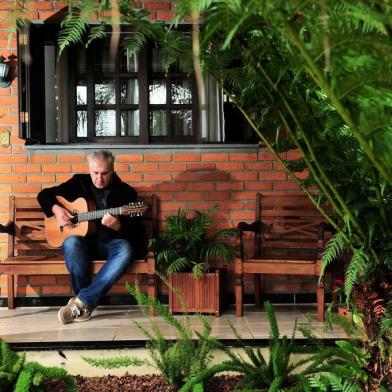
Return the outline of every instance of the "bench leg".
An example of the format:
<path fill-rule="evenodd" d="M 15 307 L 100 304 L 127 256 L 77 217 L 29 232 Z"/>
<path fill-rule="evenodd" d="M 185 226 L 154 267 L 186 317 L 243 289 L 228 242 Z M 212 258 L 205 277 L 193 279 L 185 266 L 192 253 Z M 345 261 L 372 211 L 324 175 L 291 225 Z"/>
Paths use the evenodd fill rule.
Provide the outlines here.
<path fill-rule="evenodd" d="M 325 303 L 325 291 L 324 282 L 320 282 L 320 284 L 318 288 L 317 289 L 317 303 L 318 319 L 320 322 L 324 321 Z"/>
<path fill-rule="evenodd" d="M 243 279 L 242 274 L 237 274 L 235 280 L 236 278 L 235 285 L 235 292 L 236 312 L 236 316 L 238 317 L 242 317 L 243 315 Z"/>
<path fill-rule="evenodd" d="M 7 278 L 7 283 L 8 305 L 8 309 L 14 309 L 15 306 L 14 301 L 14 275 L 8 275 Z"/>

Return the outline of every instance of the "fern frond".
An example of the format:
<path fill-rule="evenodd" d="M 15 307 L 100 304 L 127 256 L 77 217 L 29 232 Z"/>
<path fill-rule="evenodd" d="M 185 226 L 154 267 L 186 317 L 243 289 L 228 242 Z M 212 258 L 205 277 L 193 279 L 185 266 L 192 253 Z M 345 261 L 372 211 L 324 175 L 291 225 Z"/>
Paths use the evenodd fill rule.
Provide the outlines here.
<path fill-rule="evenodd" d="M 347 244 L 344 238 L 344 234 L 342 231 L 338 231 L 331 237 L 325 246 L 322 258 L 322 271 L 321 275 L 323 275 L 325 271 L 329 264 L 335 260 L 346 248 Z"/>
<path fill-rule="evenodd" d="M 129 54 L 133 54 L 136 53 L 142 48 L 146 41 L 146 36 L 140 32 L 138 31 L 133 31 L 129 33 L 128 32 L 122 43 L 123 47 L 126 49 Z"/>
<path fill-rule="evenodd" d="M 279 339 L 280 335 L 279 329 L 275 313 L 271 304 L 269 301 L 265 301 L 267 302 L 264 302 L 264 306 L 267 313 L 267 315 L 269 322 L 271 334 L 272 338 L 276 340 Z"/>
<path fill-rule="evenodd" d="M 94 40 L 101 39 L 105 38 L 107 36 L 106 25 L 104 24 L 100 24 L 97 26 L 93 26 L 95 27 L 90 28 L 87 41 L 85 46 L 89 46 Z"/>
<path fill-rule="evenodd" d="M 366 265 L 368 264 L 369 260 L 369 255 L 362 249 L 356 249 L 348 266 L 345 275 L 345 285 L 344 289 L 346 298 L 349 298 L 354 286 L 358 281 L 360 275 L 364 273 L 366 269 Z"/>
<path fill-rule="evenodd" d="M 62 23 L 62 29 L 58 35 L 59 55 L 60 55 L 66 47 L 72 44 L 77 44 L 83 42 L 83 37 L 87 30 L 87 21 L 82 18 L 80 9 L 76 8 L 65 17 Z"/>

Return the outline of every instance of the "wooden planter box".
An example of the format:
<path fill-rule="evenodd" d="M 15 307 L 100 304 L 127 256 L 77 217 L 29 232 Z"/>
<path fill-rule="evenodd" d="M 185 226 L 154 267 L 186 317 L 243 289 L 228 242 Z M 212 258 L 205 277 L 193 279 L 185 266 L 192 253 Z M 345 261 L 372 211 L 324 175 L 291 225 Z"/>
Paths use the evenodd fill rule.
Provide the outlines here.
<path fill-rule="evenodd" d="M 169 309 L 171 313 L 197 312 L 198 313 L 212 313 L 219 316 L 226 302 L 225 297 L 226 270 L 216 270 L 213 272 L 205 273 L 203 279 L 195 279 L 191 273 L 178 273 L 174 274 L 169 277 Z M 182 299 L 174 292 L 170 287 L 172 287 L 181 293 Z"/>
<path fill-rule="evenodd" d="M 352 319 L 352 312 L 347 309 L 347 307 L 343 306 L 338 306 L 338 313 L 339 315 L 344 317 L 350 320 Z"/>

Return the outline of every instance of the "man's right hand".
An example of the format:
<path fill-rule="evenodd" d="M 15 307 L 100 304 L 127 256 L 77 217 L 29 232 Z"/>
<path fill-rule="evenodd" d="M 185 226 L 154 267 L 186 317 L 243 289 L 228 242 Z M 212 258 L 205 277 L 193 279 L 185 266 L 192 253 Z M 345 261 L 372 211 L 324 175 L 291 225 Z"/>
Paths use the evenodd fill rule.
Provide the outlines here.
<path fill-rule="evenodd" d="M 68 210 L 56 204 L 52 207 L 52 212 L 54 213 L 55 217 L 56 220 L 60 227 L 61 226 L 66 226 L 71 224 L 71 220 L 73 216 Z"/>

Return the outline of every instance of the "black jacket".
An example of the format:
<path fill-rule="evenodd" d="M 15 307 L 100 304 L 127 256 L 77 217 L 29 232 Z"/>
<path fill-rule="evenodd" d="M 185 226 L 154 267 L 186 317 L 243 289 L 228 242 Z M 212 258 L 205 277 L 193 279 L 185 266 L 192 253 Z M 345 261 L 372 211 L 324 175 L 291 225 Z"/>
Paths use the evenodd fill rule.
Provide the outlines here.
<path fill-rule="evenodd" d="M 64 183 L 53 187 L 44 189 L 37 194 L 37 199 L 46 216 L 50 217 L 54 215 L 52 209 L 53 205 L 57 203 L 55 196 L 61 196 L 70 202 L 74 201 L 78 198 L 82 197 L 88 200 L 94 200 L 94 196 L 92 192 L 93 183 L 89 174 L 77 174 Z M 146 244 L 144 238 L 144 231 L 140 221 L 137 217 L 120 216 L 121 224 L 121 230 L 117 232 L 110 230 L 112 238 L 122 238 L 126 239 L 136 246 L 138 255 L 145 252 L 145 248 Z M 110 192 L 107 198 L 107 208 L 120 207 L 131 202 L 137 201 L 137 192 L 130 186 L 124 182 L 114 172 L 110 188 Z M 95 222 L 99 225 L 99 220 Z"/>

